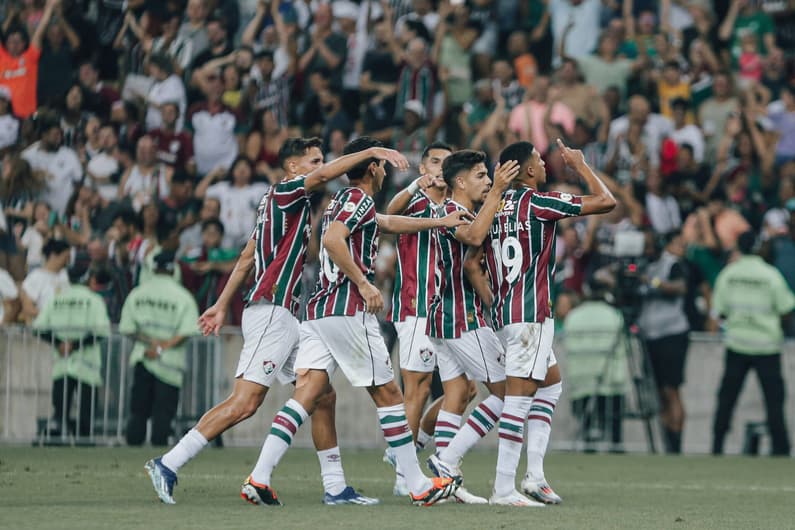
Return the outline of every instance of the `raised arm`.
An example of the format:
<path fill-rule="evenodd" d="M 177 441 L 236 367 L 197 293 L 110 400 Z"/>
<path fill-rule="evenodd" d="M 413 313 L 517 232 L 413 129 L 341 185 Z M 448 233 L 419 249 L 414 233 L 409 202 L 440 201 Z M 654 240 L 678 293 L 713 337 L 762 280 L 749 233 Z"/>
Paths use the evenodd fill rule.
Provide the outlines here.
<path fill-rule="evenodd" d="M 308 175 L 304 184 L 307 191 L 313 191 L 321 187 L 327 182 L 341 176 L 351 169 L 371 158 L 375 158 L 379 160 L 385 160 L 395 167 L 400 170 L 406 170 L 409 166 L 407 159 L 397 151 L 390 149 L 378 147 L 373 147 L 362 151 L 345 155 L 327 164 L 325 164 Z"/>
<path fill-rule="evenodd" d="M 241 37 L 241 44 L 249 46 L 253 46 L 255 42 L 258 30 L 261 26 L 266 12 L 266 6 L 262 1 L 258 1 L 254 16 L 245 29 Z M 279 4 L 278 0 L 271 3 Z"/>
<path fill-rule="evenodd" d="M 741 0 L 732 0 L 726 16 L 719 28 L 718 35 L 719 39 L 723 41 L 729 40 L 732 35 L 734 28 L 741 6 Z"/>
<path fill-rule="evenodd" d="M 502 194 L 510 185 L 519 172 L 519 164 L 515 161 L 509 161 L 504 164 L 498 165 L 495 169 L 493 184 L 475 219 L 471 224 L 456 229 L 455 236 L 457 240 L 470 246 L 477 247 L 481 245 L 486 237 L 502 200 Z"/>
<path fill-rule="evenodd" d="M 408 186 L 396 194 L 392 199 L 387 206 L 386 213 L 390 215 L 398 215 L 404 212 L 417 192 L 425 189 L 430 186 L 431 181 L 431 177 L 424 175 L 416 179 Z"/>
<path fill-rule="evenodd" d="M 41 50 L 44 35 L 52 17 L 53 12 L 56 6 L 60 4 L 60 0 L 47 0 L 42 16 L 31 39 L 31 45 L 36 47 L 36 49 Z"/>
<path fill-rule="evenodd" d="M 484 252 L 482 246 L 478 247 L 469 247 L 466 254 L 464 262 L 464 270 L 467 278 L 483 302 L 490 308 L 493 303 L 493 295 L 489 284 L 488 277 L 481 264 Z"/>
<path fill-rule="evenodd" d="M 376 214 L 376 220 L 380 229 L 385 232 L 394 234 L 411 233 L 415 233 L 435 228 L 444 227 L 450 228 L 465 225 L 471 220 L 471 215 L 461 209 L 442 218 L 419 218 L 397 215 L 392 215 Z"/>
<path fill-rule="evenodd" d="M 581 215 L 586 215 L 606 213 L 614 209 L 616 205 L 616 200 L 609 188 L 596 174 L 587 164 L 581 151 L 569 148 L 562 143 L 561 139 L 556 140 L 565 164 L 579 174 L 585 182 L 589 195 L 582 196 L 582 204 Z"/>
<path fill-rule="evenodd" d="M 348 249 L 347 239 L 350 235 L 350 231 L 342 222 L 334 221 L 328 227 L 322 241 L 323 248 L 331 260 L 350 280 L 356 287 L 365 301 L 367 312 L 375 314 L 382 310 L 384 306 L 383 298 L 379 290 L 369 282 L 366 276 L 356 264 Z"/>

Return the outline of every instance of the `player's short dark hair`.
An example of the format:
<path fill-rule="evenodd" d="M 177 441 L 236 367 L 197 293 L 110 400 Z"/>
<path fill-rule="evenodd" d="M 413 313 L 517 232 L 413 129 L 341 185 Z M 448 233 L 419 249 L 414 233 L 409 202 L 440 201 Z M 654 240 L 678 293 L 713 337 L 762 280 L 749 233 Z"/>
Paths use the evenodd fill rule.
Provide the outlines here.
<path fill-rule="evenodd" d="M 89 278 L 93 278 L 96 283 L 100 285 L 109 285 L 112 281 L 112 275 L 109 268 L 105 266 L 99 266 L 93 267 L 89 270 Z"/>
<path fill-rule="evenodd" d="M 203 222 L 201 226 L 201 231 L 203 232 L 209 227 L 215 227 L 223 237 L 225 230 L 223 223 L 219 219 L 215 218 L 210 218 Z"/>
<path fill-rule="evenodd" d="M 449 144 L 439 141 L 435 141 L 425 147 L 423 151 L 421 156 L 421 160 L 425 160 L 428 157 L 431 150 L 445 150 L 451 153 L 453 152 L 453 148 Z"/>
<path fill-rule="evenodd" d="M 509 145 L 502 150 L 499 156 L 499 163 L 504 164 L 511 160 L 515 160 L 522 167 L 528 163 L 532 157 L 533 150 L 535 149 L 534 145 L 530 142 L 526 141 L 520 141 Z"/>
<path fill-rule="evenodd" d="M 87 278 L 88 269 L 86 264 L 75 264 L 68 268 L 67 272 L 70 284 L 83 284 Z"/>
<path fill-rule="evenodd" d="M 42 248 L 42 252 L 46 259 L 53 255 L 61 253 L 70 249 L 70 245 L 66 241 L 58 239 L 49 239 Z"/>
<path fill-rule="evenodd" d="M 442 165 L 442 171 L 444 179 L 449 188 L 452 188 L 454 179 L 463 171 L 469 171 L 475 166 L 481 163 L 485 163 L 486 157 L 485 152 L 465 149 L 453 153 L 445 159 Z"/>
<path fill-rule="evenodd" d="M 346 155 L 363 151 L 372 147 L 383 147 L 383 143 L 375 138 L 367 136 L 362 136 L 345 145 L 343 154 Z M 347 171 L 348 180 L 361 180 L 365 175 L 371 163 L 378 163 L 378 159 L 374 158 L 370 158 Z"/>
<path fill-rule="evenodd" d="M 737 244 L 737 248 L 743 255 L 747 255 L 752 254 L 756 241 L 756 234 L 750 230 L 743 233 L 738 237 Z"/>
<path fill-rule="evenodd" d="M 285 140 L 278 153 L 278 160 L 280 167 L 285 168 L 285 164 L 288 159 L 294 157 L 300 157 L 305 155 L 307 150 L 314 147 L 321 149 L 323 143 L 321 139 L 316 137 L 308 138 L 292 137 Z"/>

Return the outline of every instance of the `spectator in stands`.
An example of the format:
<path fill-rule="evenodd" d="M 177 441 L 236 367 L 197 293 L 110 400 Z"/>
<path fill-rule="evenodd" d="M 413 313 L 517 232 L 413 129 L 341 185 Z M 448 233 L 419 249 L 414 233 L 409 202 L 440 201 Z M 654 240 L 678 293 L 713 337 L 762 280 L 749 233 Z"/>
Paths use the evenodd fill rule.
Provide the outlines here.
<path fill-rule="evenodd" d="M 646 178 L 645 208 L 652 228 L 657 235 L 665 235 L 680 231 L 682 224 L 682 218 L 678 202 L 671 192 L 671 184 L 670 180 L 662 176 L 657 168 L 650 168 Z"/>
<path fill-rule="evenodd" d="M 19 136 L 19 131 L 20 121 L 11 113 L 11 93 L 7 86 L 0 85 L 0 153 L 6 152 L 10 148 L 11 148 L 17 143 Z"/>
<path fill-rule="evenodd" d="M 571 109 L 562 102 L 549 100 L 550 84 L 549 78 L 545 76 L 537 76 L 532 87 L 528 92 L 524 102 L 512 109 L 508 122 L 508 128 L 515 135 L 517 140 L 530 141 L 541 154 L 546 155 L 551 143 L 550 139 L 559 137 L 557 126 L 565 132 L 572 132 L 575 124 L 575 116 Z"/>
<path fill-rule="evenodd" d="M 186 11 L 187 20 L 180 26 L 177 39 L 185 41 L 182 61 L 179 62 L 181 67 L 185 72 L 189 66 L 193 64 L 195 58 L 210 46 L 205 23 L 208 13 L 206 0 L 188 0 Z"/>
<path fill-rule="evenodd" d="M 217 219 L 210 219 L 201 223 L 202 245 L 190 254 L 183 257 L 180 263 L 182 269 L 183 285 L 193 293 L 200 311 L 204 310 L 214 304 L 224 287 L 237 261 L 239 253 L 236 249 L 221 246 L 224 239 L 224 225 Z"/>
<path fill-rule="evenodd" d="M 271 110 L 266 109 L 255 114 L 253 129 L 246 138 L 245 157 L 254 164 L 258 180 L 266 180 L 273 183 L 278 181 L 282 173 L 279 167 L 278 153 L 281 146 L 291 132 L 279 124 L 276 113 Z"/>
<path fill-rule="evenodd" d="M 135 211 L 140 211 L 143 206 L 155 200 L 159 200 L 168 196 L 171 179 L 173 175 L 173 169 L 157 161 L 157 150 L 152 137 L 145 135 L 137 143 L 135 162 L 122 176 L 118 189 L 118 200 L 129 199 Z"/>
<path fill-rule="evenodd" d="M 82 284 L 89 273 L 82 267 L 71 267 L 69 271 L 69 286 L 47 301 L 32 324 L 40 338 L 52 346 L 55 360 L 53 364 L 52 375 L 53 379 L 52 398 L 54 413 L 50 434 L 76 433 L 83 438 L 98 432 L 92 432 L 93 412 L 98 398 L 97 394 L 102 383 L 102 349 L 106 344 L 100 340 L 110 337 L 110 322 L 105 301 L 89 287 Z M 103 280 L 96 271 L 91 273 L 88 280 L 89 286 Z M 79 399 L 77 422 L 72 418 L 72 403 L 75 398 Z"/>
<path fill-rule="evenodd" d="M 98 132 L 98 151 L 91 157 L 86 166 L 86 174 L 93 182 L 101 196 L 107 200 L 116 199 L 118 191 L 118 183 L 124 171 L 123 160 L 118 144 L 118 139 L 114 128 L 109 125 L 102 125 Z"/>
<path fill-rule="evenodd" d="M 207 19 L 205 26 L 207 31 L 208 47 L 203 51 L 196 55 L 191 65 L 191 86 L 195 87 L 199 87 L 198 75 L 200 70 L 203 66 L 211 61 L 225 57 L 232 53 L 233 49 L 228 37 L 228 30 L 226 20 L 216 17 L 212 17 Z"/>
<path fill-rule="evenodd" d="M 613 156 L 617 149 L 620 135 L 631 141 L 639 140 L 645 150 L 645 154 L 651 166 L 660 167 L 660 154 L 663 140 L 673 132 L 673 124 L 669 119 L 659 114 L 651 112 L 649 101 L 641 95 L 634 95 L 629 100 L 629 110 L 626 115 L 611 121 L 607 149 L 608 157 Z"/>
<path fill-rule="evenodd" d="M 435 38 L 431 55 L 433 63 L 438 66 L 439 81 L 446 95 L 446 107 L 457 113 L 472 97 L 474 80 L 471 66 L 473 59 L 473 45 L 479 39 L 482 28 L 481 24 L 470 19 L 470 10 L 465 2 L 454 6 L 449 3 L 441 3 L 439 11 L 440 20 L 435 31 Z M 426 103 L 422 98 L 414 96 L 422 102 Z"/>
<path fill-rule="evenodd" d="M 55 115 L 42 113 L 37 122 L 37 127 L 40 132 L 40 140 L 23 151 L 22 155 L 30 164 L 34 171 L 41 171 L 47 184 L 42 197 L 60 216 L 64 213 L 67 203 L 73 191 L 74 184 L 83 178 L 83 169 L 78 156 L 74 150 L 63 145 L 63 132 L 61 128 L 60 121 Z"/>
<path fill-rule="evenodd" d="M 148 53 L 163 55 L 169 59 L 175 73 L 181 77 L 185 71 L 190 65 L 193 59 L 191 42 L 185 37 L 180 35 L 179 32 L 181 17 L 179 13 L 174 11 L 167 11 L 161 25 L 162 34 L 144 42 L 144 47 Z"/>
<path fill-rule="evenodd" d="M 682 434 L 685 417 L 685 411 L 679 389 L 683 382 L 687 351 L 689 346 L 689 323 L 685 310 L 685 298 L 688 282 L 686 265 L 682 262 L 686 249 L 685 241 L 679 232 L 670 232 L 660 257 L 646 268 L 644 279 L 648 294 L 644 298 L 638 321 L 652 367 L 662 405 L 661 418 L 664 430 L 666 449 L 668 453 L 681 453 Z"/>
<path fill-rule="evenodd" d="M 154 257 L 154 278 L 132 290 L 124 305 L 119 326 L 120 333 L 130 336 L 135 341 L 129 362 L 134 371 L 130 403 L 130 415 L 126 431 L 127 443 L 134 446 L 144 444 L 147 428 L 147 421 L 151 418 L 151 444 L 157 446 L 166 445 L 172 430 L 172 422 L 176 414 L 186 359 L 187 341 L 190 336 L 198 333 L 197 322 L 199 314 L 193 296 L 172 278 L 175 268 L 173 252 L 161 252 Z"/>
<path fill-rule="evenodd" d="M 608 130 L 611 125 L 609 121 L 608 111 L 598 91 L 582 82 L 577 63 L 572 59 L 563 59 L 561 66 L 556 73 L 556 82 L 552 87 L 550 97 L 552 102 L 558 101 L 564 104 L 574 113 L 575 117 L 583 120 L 591 127 L 598 131 L 597 136 L 598 141 L 603 142 L 607 141 Z"/>
<path fill-rule="evenodd" d="M 63 133 L 63 145 L 70 148 L 77 150 L 79 146 L 85 142 L 83 132 L 90 115 L 85 108 L 83 94 L 80 84 L 74 83 L 70 87 L 66 94 L 62 108 L 61 121 L 61 129 Z"/>
<path fill-rule="evenodd" d="M 756 237 L 750 230 L 739 237 L 737 247 L 741 255 L 721 272 L 717 279 L 712 300 L 712 318 L 722 319 L 725 328 L 726 362 L 718 396 L 718 403 L 714 420 L 712 453 L 722 455 L 725 437 L 729 430 L 735 405 L 748 371 L 752 368 L 756 370 L 764 397 L 768 428 L 771 438 L 773 455 L 790 456 L 790 444 L 784 412 L 785 387 L 781 369 L 781 345 L 783 338 L 781 320 L 795 309 L 795 297 L 778 271 L 753 254 Z"/>
<path fill-rule="evenodd" d="M 251 229 L 257 208 L 263 195 L 268 191 L 268 185 L 261 183 L 252 183 L 254 172 L 252 164 L 243 156 L 236 158 L 228 172 L 221 169 L 210 173 L 197 185 L 195 193 L 197 199 L 212 198 L 218 199 L 220 203 L 220 218 L 224 226 L 225 232 L 224 246 L 231 248 L 239 248 L 244 245 L 251 234 Z"/>
<path fill-rule="evenodd" d="M 397 85 L 396 108 L 395 119 L 402 120 L 404 106 L 407 101 L 415 99 L 421 102 L 429 116 L 434 115 L 435 109 L 433 104 L 436 92 L 436 78 L 435 67 L 428 56 L 428 44 L 420 38 L 415 38 L 409 42 L 404 53 L 395 39 L 391 36 L 390 45 L 395 63 L 400 65 Z"/>
<path fill-rule="evenodd" d="M 39 73 L 37 83 L 37 93 L 38 105 L 50 106 L 62 100 L 69 88 L 74 74 L 75 64 L 75 56 L 81 45 L 80 37 L 63 14 L 62 9 L 62 4 L 59 2 L 55 9 L 52 21 L 46 29 L 46 38 L 43 42 L 39 64 Z"/>
<path fill-rule="evenodd" d="M 0 204 L 6 223 L 5 233 L 0 234 L 0 266 L 10 272 L 12 276 L 19 281 L 24 277 L 25 265 L 25 258 L 24 249 L 19 248 L 18 241 L 28 226 L 32 223 L 34 215 L 34 204 L 44 187 L 44 183 L 39 174 L 33 172 L 29 163 L 17 155 L 6 155 L 3 160 L 0 176 Z"/>
<path fill-rule="evenodd" d="M 79 65 L 78 72 L 78 77 L 80 85 L 82 88 L 85 101 L 85 108 L 94 114 L 98 115 L 101 119 L 105 120 L 109 118 L 111 111 L 111 106 L 120 99 L 119 93 L 116 89 L 100 80 L 99 76 L 99 72 L 95 64 L 90 61 L 84 61 Z"/>
<path fill-rule="evenodd" d="M 779 138 L 775 154 L 775 161 L 777 166 L 789 161 L 795 160 L 795 88 L 790 84 L 788 85 L 783 85 L 780 90 L 780 101 L 772 104 L 769 110 L 769 117 L 772 121 Z"/>
<path fill-rule="evenodd" d="M 731 60 L 735 65 L 739 63 L 743 50 L 742 41 L 744 36 L 750 34 L 754 36 L 756 48 L 765 55 L 776 48 L 773 21 L 769 15 L 760 9 L 761 5 L 755 2 L 740 0 L 731 0 L 728 12 L 719 29 L 719 38 L 723 41 L 730 41 Z"/>
<path fill-rule="evenodd" d="M 673 125 L 673 130 L 669 137 L 680 147 L 685 144 L 689 145 L 695 163 L 699 164 L 704 161 L 705 151 L 705 140 L 701 129 L 696 125 L 688 121 L 688 117 L 690 105 L 687 100 L 680 98 L 675 98 L 670 103 Z"/>
<path fill-rule="evenodd" d="M 221 205 L 218 199 L 206 197 L 201 204 L 196 221 L 191 225 L 183 230 L 180 236 L 180 241 L 178 253 L 179 256 L 195 255 L 203 243 L 202 234 L 202 227 L 204 222 L 213 219 L 219 219 L 221 209 Z"/>
<path fill-rule="evenodd" d="M 160 105 L 162 123 L 160 127 L 147 133 L 153 138 L 157 148 L 157 157 L 159 161 L 173 168 L 175 172 L 186 172 L 191 175 L 195 175 L 196 168 L 193 150 L 193 142 L 190 133 L 185 130 L 178 130 L 177 125 L 181 111 L 178 103 L 168 101 Z"/>
<path fill-rule="evenodd" d="M 163 127 L 162 106 L 167 103 L 176 103 L 179 111 L 175 127 L 175 131 L 181 131 L 187 106 L 187 99 L 184 86 L 180 78 L 174 73 L 172 63 L 165 55 L 154 54 L 149 58 L 149 72 L 153 82 L 146 96 L 146 111 L 145 122 L 147 132 Z"/>
<path fill-rule="evenodd" d="M 347 40 L 345 36 L 333 29 L 333 16 L 331 3 L 320 3 L 317 7 L 314 14 L 314 24 L 311 30 L 311 34 L 306 41 L 306 45 L 302 51 L 298 65 L 298 70 L 308 77 L 320 68 L 327 68 L 331 74 L 331 81 L 337 86 L 342 86 L 342 76 L 347 57 Z"/>
<path fill-rule="evenodd" d="M 0 267 L 0 324 L 12 324 L 16 322 L 19 309 L 19 291 L 16 283 L 9 273 L 4 269 Z"/>
<path fill-rule="evenodd" d="M 206 100 L 195 104 L 191 107 L 186 118 L 186 127 L 193 135 L 193 144 L 198 176 L 203 177 L 212 171 L 220 169 L 227 170 L 238 155 L 240 140 L 238 136 L 245 132 L 245 126 L 237 113 L 225 105 L 221 100 L 224 89 L 219 73 L 217 73 L 206 78 L 207 82 L 204 91 Z"/>
<path fill-rule="evenodd" d="M 589 54 L 596 49 L 598 41 L 601 4 L 600 0 L 551 0 L 548 5 L 550 16 L 551 30 L 554 41 L 553 64 L 557 67 L 560 63 L 560 50 L 565 49 L 570 56 L 576 58 Z"/>
<path fill-rule="evenodd" d="M 28 272 L 32 271 L 42 265 L 44 261 L 43 249 L 45 244 L 52 236 L 52 227 L 55 221 L 50 208 L 46 202 L 40 201 L 35 201 L 33 208 L 33 214 L 32 221 L 17 239 L 17 245 L 21 253 L 25 254 L 26 264 Z"/>
<path fill-rule="evenodd" d="M 70 247 L 65 241 L 52 239 L 45 244 L 43 251 L 45 262 L 41 267 L 30 272 L 21 284 L 20 297 L 22 308 L 21 319 L 27 323 L 31 323 L 38 315 L 44 305 L 49 299 L 67 289 L 69 285 L 69 279 L 66 268 L 70 260 Z"/>
<path fill-rule="evenodd" d="M 713 79 L 713 85 L 712 96 L 703 102 L 699 108 L 698 119 L 707 141 L 707 160 L 715 160 L 717 148 L 722 139 L 728 119 L 739 112 L 739 100 L 733 96 L 733 87 L 730 74 L 726 72 L 718 72 Z"/>
<path fill-rule="evenodd" d="M 395 102 L 399 72 L 390 44 L 392 32 L 389 17 L 385 17 L 376 23 L 373 29 L 374 47 L 367 52 L 364 58 L 360 87 L 362 99 L 365 110 L 362 120 L 365 131 L 374 131 L 384 129 L 392 124 L 395 113 Z"/>
<path fill-rule="evenodd" d="M 9 13 L 2 25 L 2 29 L 4 38 L 0 50 L 0 83 L 8 89 L 11 95 L 11 101 L 14 114 L 20 118 L 28 118 L 36 111 L 37 105 L 36 94 L 39 62 L 41 55 L 43 37 L 52 17 L 55 8 L 61 0 L 47 0 L 46 4 L 38 24 L 29 41 L 28 34 L 22 25 L 25 21 L 19 20 L 18 12 Z"/>
<path fill-rule="evenodd" d="M 130 289 L 127 274 L 115 263 L 110 259 L 108 243 L 104 238 L 96 237 L 90 241 L 86 248 L 89 260 L 88 268 L 94 280 L 89 285 L 92 290 L 103 298 L 108 309 L 108 314 L 112 323 L 119 323 L 122 307 Z"/>
<path fill-rule="evenodd" d="M 194 197 L 194 181 L 192 177 L 184 172 L 176 172 L 172 178 L 168 196 L 159 202 L 160 214 L 160 218 L 170 226 L 174 226 L 179 233 L 196 222 L 197 214 L 200 204 Z"/>

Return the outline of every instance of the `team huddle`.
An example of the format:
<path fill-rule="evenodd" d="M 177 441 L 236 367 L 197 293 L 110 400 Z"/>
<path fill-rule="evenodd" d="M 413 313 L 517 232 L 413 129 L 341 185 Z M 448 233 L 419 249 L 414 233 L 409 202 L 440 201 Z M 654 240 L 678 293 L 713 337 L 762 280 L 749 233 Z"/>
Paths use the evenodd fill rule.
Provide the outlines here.
<path fill-rule="evenodd" d="M 325 504 L 377 504 L 379 500 L 363 496 L 345 482 L 334 422 L 335 394 L 329 380 L 338 368 L 353 386 L 366 388 L 377 408 L 378 419 L 388 447 L 384 458 L 396 467 L 395 495 L 407 495 L 413 504 L 427 506 L 448 499 L 463 503 L 538 507 L 561 502 L 544 477 L 543 460 L 549 438 L 553 411 L 562 391 L 561 376 L 552 349 L 553 329 L 550 295 L 554 266 L 556 221 L 562 218 L 607 212 L 615 206 L 615 198 L 585 162 L 582 153 L 558 142 L 565 164 L 583 178 L 589 194 L 582 196 L 537 190 L 547 180 L 543 160 L 530 142 L 519 142 L 505 147 L 490 179 L 484 153 L 469 150 L 455 151 L 438 142 L 424 149 L 419 178 L 391 199 L 385 215 L 376 212 L 373 196 L 382 188 L 388 162 L 400 171 L 409 167 L 403 155 L 365 136 L 348 143 L 342 157 L 323 166 L 319 139 L 287 139 L 278 156 L 286 178 L 271 188 L 259 204 L 256 226 L 216 304 L 199 317 L 203 333 L 218 333 L 230 302 L 254 269 L 254 281 L 241 324 L 244 341 L 231 396 L 211 410 L 169 452 L 145 464 L 160 500 L 172 505 L 178 470 L 219 434 L 255 413 L 275 381 L 295 384 L 295 392 L 276 415 L 254 468 L 241 487 L 241 498 L 259 506 L 282 504 L 271 484 L 274 471 L 302 424 L 312 415 L 312 436 L 320 462 Z M 376 315 L 385 307 L 382 295 L 373 283 L 380 231 L 398 234 L 396 279 L 390 317 L 398 333 L 403 392 L 397 384 Z M 310 195 L 343 174 L 351 182 L 332 197 L 322 219 L 319 279 L 299 323 L 300 280 L 310 239 Z M 488 500 L 464 489 L 461 464 L 467 451 L 496 426 L 500 435 L 494 489 Z M 445 394 L 426 409 L 432 373 L 438 369 Z M 464 422 L 463 416 L 479 381 L 489 392 Z M 427 461 L 432 478 L 421 471 L 417 452 L 433 441 L 437 450 Z M 524 440 L 527 444 L 528 471 L 517 490 L 516 473 Z"/>

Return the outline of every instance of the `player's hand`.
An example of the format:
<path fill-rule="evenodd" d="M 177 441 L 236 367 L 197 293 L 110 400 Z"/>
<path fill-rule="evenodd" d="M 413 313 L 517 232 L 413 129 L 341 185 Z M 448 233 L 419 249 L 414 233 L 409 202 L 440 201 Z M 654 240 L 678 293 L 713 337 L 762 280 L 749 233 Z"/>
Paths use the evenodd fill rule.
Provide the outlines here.
<path fill-rule="evenodd" d="M 441 225 L 448 228 L 452 228 L 466 224 L 468 224 L 475 219 L 470 213 L 462 210 L 458 210 L 447 215 L 441 219 Z"/>
<path fill-rule="evenodd" d="M 373 314 L 379 313 L 384 307 L 384 302 L 380 291 L 372 284 L 368 281 L 365 281 L 357 286 L 360 294 L 364 300 L 366 305 L 366 312 Z"/>
<path fill-rule="evenodd" d="M 418 178 L 416 182 L 420 190 L 425 190 L 432 186 L 434 178 L 427 174 L 425 174 Z"/>
<path fill-rule="evenodd" d="M 372 156 L 380 160 L 384 160 L 388 162 L 393 166 L 400 170 L 405 170 L 409 168 L 409 163 L 405 156 L 396 150 L 379 147 L 370 148 Z"/>
<path fill-rule="evenodd" d="M 578 168 L 585 165 L 585 159 L 581 150 L 569 148 L 564 144 L 560 138 L 558 138 L 557 142 L 561 155 L 566 166 L 573 168 Z"/>
<path fill-rule="evenodd" d="M 495 168 L 493 185 L 492 187 L 497 189 L 500 193 L 508 188 L 513 180 L 518 176 L 520 167 L 517 161 L 513 160 L 509 160 L 502 164 L 498 164 Z"/>
<path fill-rule="evenodd" d="M 199 317 L 198 324 L 200 329 L 204 336 L 207 336 L 211 334 L 218 336 L 221 328 L 224 324 L 226 320 L 226 309 L 218 306 L 218 304 L 215 304 L 209 308 Z"/>

